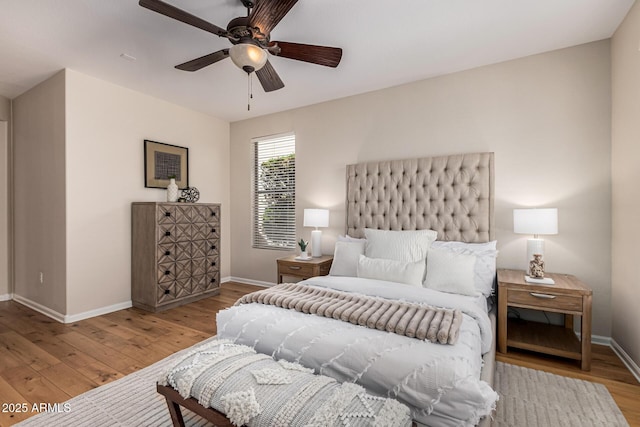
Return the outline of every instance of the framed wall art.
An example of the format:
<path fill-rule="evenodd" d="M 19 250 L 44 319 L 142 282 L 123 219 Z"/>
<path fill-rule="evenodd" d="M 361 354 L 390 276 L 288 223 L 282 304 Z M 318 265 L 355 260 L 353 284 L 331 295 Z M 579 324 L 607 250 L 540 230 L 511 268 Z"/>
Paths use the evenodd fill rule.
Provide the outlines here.
<path fill-rule="evenodd" d="M 148 140 L 144 140 L 144 153 L 145 187 L 150 188 L 161 188 L 166 189 L 170 179 L 174 177 L 179 189 L 183 189 L 188 187 L 188 148 Z"/>

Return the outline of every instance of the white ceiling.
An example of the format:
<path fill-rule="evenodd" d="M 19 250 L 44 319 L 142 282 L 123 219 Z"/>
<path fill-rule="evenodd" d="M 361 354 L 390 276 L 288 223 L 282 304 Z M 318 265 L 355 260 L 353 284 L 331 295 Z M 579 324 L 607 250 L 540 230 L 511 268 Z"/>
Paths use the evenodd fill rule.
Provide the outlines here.
<path fill-rule="evenodd" d="M 342 61 L 336 69 L 275 57 L 270 59 L 286 86 L 277 92 L 265 93 L 255 78 L 251 111 L 247 112 L 247 76 L 228 59 L 193 73 L 176 70 L 174 65 L 231 46 L 227 40 L 140 7 L 137 0 L 0 0 L 0 95 L 14 98 L 63 68 L 68 68 L 230 121 L 234 121 L 397 85 L 430 77 L 611 37 L 635 0 L 300 0 L 272 32 L 271 39 L 344 48 Z M 247 13 L 239 0 L 165 0 L 171 4 L 224 28 L 230 19 Z M 123 52 L 138 59 L 132 62 L 121 58 Z"/>

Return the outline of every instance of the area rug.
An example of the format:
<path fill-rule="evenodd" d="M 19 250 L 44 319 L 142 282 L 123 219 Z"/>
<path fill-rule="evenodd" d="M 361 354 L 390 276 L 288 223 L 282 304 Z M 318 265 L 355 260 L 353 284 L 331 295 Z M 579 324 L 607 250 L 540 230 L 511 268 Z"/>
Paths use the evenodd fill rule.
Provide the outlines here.
<path fill-rule="evenodd" d="M 494 419 L 493 426 L 564 426 L 568 427 L 601 426 L 628 426 L 627 422 L 610 394 L 604 385 L 557 375 L 504 363 L 497 362 L 494 386 L 500 397 Z"/>
<path fill-rule="evenodd" d="M 626 421 L 605 387 L 600 385 L 497 362 L 496 380 L 495 385 L 500 397 L 493 423 L 495 426 L 627 426 Z M 80 395 L 59 406 L 60 412 L 41 413 L 18 424 L 20 427 L 85 426 L 97 427 L 128 426 L 168 427 L 172 425 L 164 398 L 156 393 L 155 384 L 160 375 L 187 349 L 125 377 Z M 186 425 L 195 427 L 211 425 L 187 410 L 183 410 Z"/>

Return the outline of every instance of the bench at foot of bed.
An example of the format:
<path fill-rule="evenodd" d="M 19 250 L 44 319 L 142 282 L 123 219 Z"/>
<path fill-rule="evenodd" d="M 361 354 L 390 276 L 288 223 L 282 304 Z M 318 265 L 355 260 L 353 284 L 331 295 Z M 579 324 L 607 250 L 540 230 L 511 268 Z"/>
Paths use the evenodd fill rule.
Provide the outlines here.
<path fill-rule="evenodd" d="M 186 408 L 218 426 L 238 426 L 254 424 L 323 427 L 348 425 L 359 426 L 383 425 L 392 427 L 412 425 L 409 408 L 395 400 L 370 395 L 360 386 L 350 383 L 341 384 L 329 377 L 322 375 L 315 375 L 313 371 L 301 365 L 282 360 L 278 361 L 269 356 L 257 353 L 250 347 L 235 344 L 227 340 L 213 340 L 190 352 L 164 374 L 157 385 L 157 391 L 165 397 L 174 427 L 185 427 L 180 407 Z"/>

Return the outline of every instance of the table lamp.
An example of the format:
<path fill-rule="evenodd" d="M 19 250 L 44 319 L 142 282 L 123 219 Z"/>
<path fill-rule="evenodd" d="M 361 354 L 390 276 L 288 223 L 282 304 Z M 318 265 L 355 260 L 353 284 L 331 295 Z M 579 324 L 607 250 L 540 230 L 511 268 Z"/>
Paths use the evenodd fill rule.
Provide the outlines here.
<path fill-rule="evenodd" d="M 527 242 L 527 274 L 524 280 L 531 283 L 541 283 L 552 284 L 555 282 L 550 278 L 544 278 L 544 239 L 537 237 L 540 235 L 554 235 L 558 233 L 557 208 L 551 208 L 537 209 L 513 209 L 514 233 L 534 235 Z"/>
<path fill-rule="evenodd" d="M 322 232 L 318 227 L 328 227 L 329 223 L 329 211 L 326 209 L 304 209 L 304 216 L 303 227 L 316 227 L 311 233 L 311 243 L 312 257 L 318 257 L 322 256 L 321 240 Z"/>

